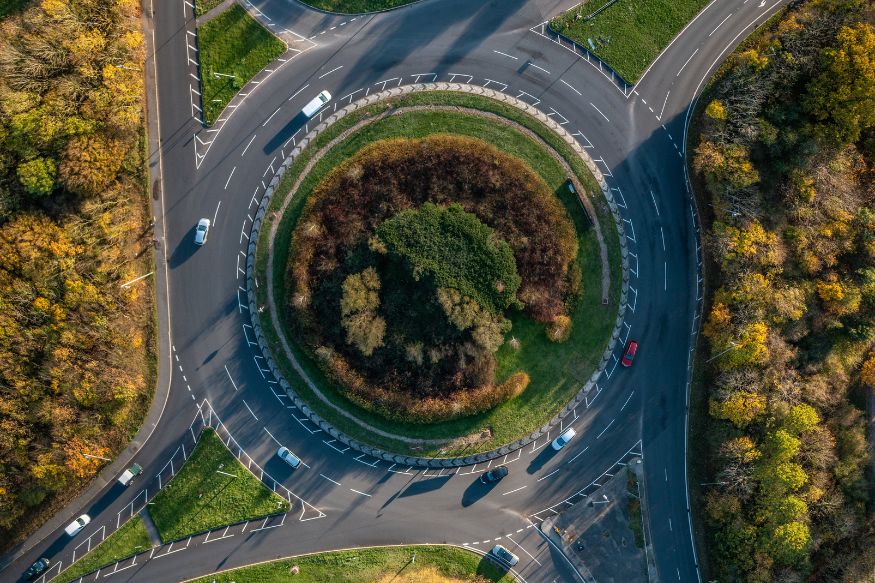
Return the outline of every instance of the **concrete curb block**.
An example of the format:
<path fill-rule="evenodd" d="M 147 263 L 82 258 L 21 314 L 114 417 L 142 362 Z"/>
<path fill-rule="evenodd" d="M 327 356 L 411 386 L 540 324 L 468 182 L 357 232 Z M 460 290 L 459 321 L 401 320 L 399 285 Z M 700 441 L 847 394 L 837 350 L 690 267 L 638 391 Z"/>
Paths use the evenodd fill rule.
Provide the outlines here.
<path fill-rule="evenodd" d="M 261 352 L 268 369 L 291 400 L 315 425 L 346 446 L 381 460 L 413 467 L 442 468 L 467 466 L 502 457 L 535 441 L 557 426 L 582 403 L 586 402 L 586 397 L 596 384 L 609 362 L 619 337 L 626 308 L 629 278 L 628 250 L 621 216 L 603 174 L 580 144 L 560 125 L 541 111 L 514 97 L 488 88 L 464 84 L 439 82 L 408 85 L 371 94 L 334 113 L 307 134 L 282 163 L 263 196 L 251 227 L 246 263 L 246 280 L 252 326 Z M 617 228 L 622 256 L 622 288 L 617 320 L 608 345 L 596 370 L 572 400 L 549 422 L 528 436 L 490 451 L 460 458 L 429 458 L 405 456 L 371 447 L 340 432 L 307 406 L 285 379 L 276 365 L 263 333 L 257 305 L 255 277 L 256 248 L 261 224 L 278 185 L 284 173 L 304 148 L 329 126 L 358 109 L 389 98 L 425 91 L 448 91 L 469 93 L 494 99 L 515 107 L 530 115 L 559 135 L 584 162 L 599 184 L 603 195 L 608 203 Z"/>

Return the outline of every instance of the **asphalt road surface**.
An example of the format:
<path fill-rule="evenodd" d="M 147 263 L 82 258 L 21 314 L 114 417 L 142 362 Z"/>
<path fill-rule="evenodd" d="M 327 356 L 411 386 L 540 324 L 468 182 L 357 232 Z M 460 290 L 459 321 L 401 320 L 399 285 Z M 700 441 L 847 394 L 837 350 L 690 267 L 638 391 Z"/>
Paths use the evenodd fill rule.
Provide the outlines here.
<path fill-rule="evenodd" d="M 149 93 L 159 129 L 160 151 L 154 151 L 153 179 L 163 179 L 163 189 L 156 189 L 160 308 L 169 314 L 168 347 L 160 362 L 171 389 L 157 425 L 133 459 L 146 468 L 143 478 L 127 489 L 113 482 L 59 514 L 60 529 L 43 529 L 22 545 L 0 573 L 2 581 L 13 581 L 39 556 L 51 558 L 53 575 L 110 533 L 158 490 L 192 447 L 192 433 L 206 420 L 219 425 L 244 459 L 260 467 L 295 504 L 288 515 L 220 530 L 156 549 L 102 571 L 96 578 L 112 575 L 114 581 L 176 581 L 268 559 L 325 550 L 400 543 L 452 543 L 486 553 L 497 540 L 521 557 L 514 571 L 527 582 L 579 581 L 568 561 L 537 531 L 539 521 L 581 498 L 575 495 L 631 460 L 643 456 L 649 510 L 647 532 L 661 581 L 700 581 L 689 518 L 686 481 L 686 411 L 690 358 L 699 324 L 701 285 L 697 220 L 685 176 L 684 141 L 691 103 L 715 67 L 737 44 L 785 4 L 785 0 L 715 0 L 679 34 L 634 88 L 618 84 L 591 62 L 545 35 L 543 23 L 575 2 L 539 0 L 428 0 L 386 13 L 353 17 L 321 14 L 289 0 L 263 0 L 248 7 L 295 48 L 273 63 L 209 131 L 198 122 L 193 12 L 185 0 L 155 0 L 145 13 L 154 30 L 154 52 L 148 63 L 157 74 Z M 328 89 L 340 105 L 384 88 L 434 80 L 488 86 L 528 101 L 564 125 L 599 165 L 620 206 L 630 250 L 630 294 L 621 339 L 634 338 L 642 344 L 635 365 L 627 370 L 609 365 L 594 399 L 563 423 L 577 428 L 578 437 L 559 453 L 552 452 L 548 436 L 506 457 L 511 474 L 491 489 L 476 481 L 489 464 L 440 471 L 394 466 L 334 443 L 281 395 L 254 346 L 245 297 L 245 254 L 253 211 L 302 123 L 298 113 L 320 90 Z M 278 443 L 290 447 L 307 465 L 293 472 L 274 456 Z M 201 216 L 214 220 L 207 245 L 195 248 L 192 229 Z M 85 511 L 94 521 L 72 540 L 63 534 L 63 525 Z"/>

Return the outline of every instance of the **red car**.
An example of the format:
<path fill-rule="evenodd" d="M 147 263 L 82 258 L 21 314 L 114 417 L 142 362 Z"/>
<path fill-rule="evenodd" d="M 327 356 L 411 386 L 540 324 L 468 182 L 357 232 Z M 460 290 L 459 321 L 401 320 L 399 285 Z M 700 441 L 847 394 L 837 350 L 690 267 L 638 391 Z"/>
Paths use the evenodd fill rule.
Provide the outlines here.
<path fill-rule="evenodd" d="M 622 358 L 621 363 L 625 367 L 631 366 L 638 349 L 638 342 L 634 340 L 630 340 L 627 345 L 626 349 Z"/>

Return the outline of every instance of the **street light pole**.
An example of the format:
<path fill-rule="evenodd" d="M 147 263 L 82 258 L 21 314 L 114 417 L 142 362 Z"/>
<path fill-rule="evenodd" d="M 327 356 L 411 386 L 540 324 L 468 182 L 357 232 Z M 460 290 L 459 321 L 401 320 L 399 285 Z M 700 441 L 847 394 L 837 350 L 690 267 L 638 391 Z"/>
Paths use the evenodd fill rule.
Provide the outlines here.
<path fill-rule="evenodd" d="M 82 453 L 81 455 L 84 457 L 93 459 L 97 459 L 109 462 L 113 461 L 112 460 L 108 458 Z"/>
<path fill-rule="evenodd" d="M 706 362 L 710 362 L 726 353 L 735 348 L 738 346 L 734 341 L 730 341 L 730 346 L 726 350 L 722 351 L 716 355 L 715 355 L 706 361 Z"/>

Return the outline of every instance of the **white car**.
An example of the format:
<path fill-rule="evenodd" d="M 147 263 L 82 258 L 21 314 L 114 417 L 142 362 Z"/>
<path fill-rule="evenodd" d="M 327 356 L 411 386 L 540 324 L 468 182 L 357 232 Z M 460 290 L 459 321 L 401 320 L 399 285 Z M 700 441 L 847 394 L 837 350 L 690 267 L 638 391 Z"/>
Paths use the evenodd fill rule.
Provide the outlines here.
<path fill-rule="evenodd" d="M 278 449 L 277 454 L 281 459 L 287 463 L 293 468 L 297 468 L 301 465 L 301 460 L 287 448 L 283 446 Z"/>
<path fill-rule="evenodd" d="M 491 553 L 502 561 L 506 563 L 512 567 L 518 564 L 519 560 L 518 556 L 512 553 L 506 548 L 498 543 L 492 548 Z"/>
<path fill-rule="evenodd" d="M 83 529 L 90 523 L 91 519 L 89 515 L 83 514 L 77 518 L 65 528 L 65 531 L 68 536 L 72 537 L 79 533 Z"/>
<path fill-rule="evenodd" d="M 575 437 L 576 433 L 574 429 L 569 428 L 554 440 L 551 445 L 554 450 L 559 451 L 569 442 Z"/>
<path fill-rule="evenodd" d="M 327 90 L 323 90 L 314 98 L 303 107 L 302 112 L 308 119 L 314 115 L 327 103 L 331 100 L 332 96 Z"/>
<path fill-rule="evenodd" d="M 194 244 L 201 246 L 205 244 L 207 240 L 209 230 L 211 223 L 208 218 L 201 218 L 198 222 L 195 232 Z"/>

